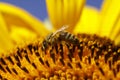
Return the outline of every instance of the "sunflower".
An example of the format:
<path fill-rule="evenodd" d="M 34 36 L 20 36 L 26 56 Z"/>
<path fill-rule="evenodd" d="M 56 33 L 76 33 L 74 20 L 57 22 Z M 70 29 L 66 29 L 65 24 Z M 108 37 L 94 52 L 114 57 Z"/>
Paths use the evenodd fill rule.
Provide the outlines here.
<path fill-rule="evenodd" d="M 43 79 L 51 77 L 51 79 L 55 80 L 56 78 L 60 76 L 62 80 L 67 79 L 71 79 L 75 80 L 79 79 L 105 79 L 106 76 L 108 80 L 109 79 L 112 79 L 116 77 L 116 79 L 120 79 L 119 74 L 120 76 L 120 63 L 119 59 L 120 47 L 119 48 L 120 40 L 120 7 L 119 3 L 120 1 L 116 0 L 104 0 L 103 4 L 100 10 L 101 11 L 99 11 L 93 7 L 85 5 L 86 1 L 84 0 L 46 0 L 46 4 L 50 21 L 52 25 L 52 30 L 50 30 L 46 28 L 44 23 L 31 15 L 27 12 L 24 10 L 12 5 L 4 3 L 0 3 L 0 24 L 1 30 L 0 28 L 1 35 L 0 33 L 1 38 L 0 45 L 0 52 L 4 54 L 0 54 L 3 56 L 0 60 L 1 60 L 0 65 L 1 71 L 0 78 L 3 79 L 14 79 L 12 78 L 21 79 L 25 79 L 27 78 L 25 77 L 30 77 L 26 79 L 33 79 L 39 78 Z M 54 49 L 50 46 L 47 46 L 50 48 L 46 51 L 40 51 L 42 50 L 37 47 L 44 47 L 40 45 L 48 33 L 55 31 L 62 27 L 62 26 L 66 25 L 70 27 L 66 30 L 69 32 L 73 34 L 78 34 L 79 41 L 83 41 L 82 42 L 79 48 L 79 46 L 74 44 L 74 43 L 65 42 L 61 42 L 56 45 L 53 46 L 57 47 Z M 82 48 L 84 53 L 83 57 L 84 57 L 82 62 L 82 58 L 81 55 L 76 56 L 74 54 L 74 56 L 66 52 L 70 51 L 71 53 L 71 48 L 73 49 L 73 53 L 77 55 L 81 50 Z M 100 58 L 95 57 L 88 54 L 88 52 L 92 54 L 92 50 L 94 50 L 97 56 L 97 52 L 103 53 L 101 56 L 99 53 L 100 57 Z M 61 53 L 61 51 L 66 51 L 65 55 L 64 56 L 68 55 L 67 59 L 63 59 Z M 25 45 L 25 47 L 20 48 L 16 48 L 16 45 Z M 56 54 L 52 53 L 56 49 L 56 53 L 57 53 L 57 49 L 60 49 L 58 51 L 61 55 Z M 39 52 L 47 54 L 47 55 L 41 57 L 39 53 Z M 108 59 L 106 59 L 106 55 L 108 57 L 108 53 L 110 52 L 114 53 L 109 55 L 110 59 Z M 102 38 L 104 36 L 111 39 Z M 4 57 L 5 53 L 9 55 L 5 57 Z M 36 64 L 40 62 L 42 66 Z M 111 59 L 111 57 L 113 62 L 113 66 L 110 65 L 112 65 Z M 81 61 L 78 60 L 78 56 L 79 56 Z M 96 44 L 98 48 L 94 48 Z M 105 57 L 105 64 L 103 60 L 103 59 Z M 8 71 L 9 72 L 5 75 L 6 71 Z M 92 78 L 91 77 L 91 75 L 95 75 Z M 77 64 L 77 67 L 73 66 Z M 48 69 L 48 71 L 47 72 L 46 65 Z M 106 69 L 110 67 L 110 70 Z M 76 50 L 76 47 L 73 46 L 78 46 Z M 84 49 L 81 47 L 82 46 L 84 46 Z M 88 45 L 84 45 L 86 44 L 86 41 Z M 74 47 L 76 51 L 75 53 L 74 49 Z M 92 34 L 96 34 L 97 35 L 92 35 Z M 90 50 L 87 48 L 90 47 Z M 52 48 L 52 52 L 51 53 L 51 48 Z M 15 54 L 10 54 L 10 53 L 14 53 Z M 26 53 L 27 54 L 22 54 L 22 53 Z M 28 54 L 28 53 L 32 53 L 33 54 Z M 93 60 L 93 57 L 94 57 L 95 60 Z M 37 40 L 36 42 L 33 40 Z M 61 47 L 65 49 L 61 49 L 61 48 Z M 55 55 L 57 56 L 55 59 Z M 60 58 L 59 60 L 59 56 L 61 56 Z M 7 61 L 8 59 L 10 63 Z M 60 66 L 58 65 L 62 65 L 62 67 Z M 13 75 L 9 75 L 9 73 L 11 74 Z M 49 52 L 51 55 L 48 54 Z M 111 40 L 115 41 L 113 42 Z M 15 48 L 15 50 L 12 49 Z M 104 45 L 105 47 L 102 46 Z M 53 64 L 56 63 L 55 65 Z M 53 67 L 58 67 L 56 68 Z M 113 72 L 112 74 L 111 71 Z"/>

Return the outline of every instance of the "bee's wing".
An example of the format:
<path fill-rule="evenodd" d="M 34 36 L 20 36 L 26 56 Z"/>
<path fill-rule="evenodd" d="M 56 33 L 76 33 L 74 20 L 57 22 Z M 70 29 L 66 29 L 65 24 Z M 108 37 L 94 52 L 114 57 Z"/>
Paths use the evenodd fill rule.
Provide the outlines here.
<path fill-rule="evenodd" d="M 65 25 L 65 26 L 62 27 L 55 32 L 53 33 L 52 37 L 56 35 L 56 34 L 65 30 L 70 26 Z"/>

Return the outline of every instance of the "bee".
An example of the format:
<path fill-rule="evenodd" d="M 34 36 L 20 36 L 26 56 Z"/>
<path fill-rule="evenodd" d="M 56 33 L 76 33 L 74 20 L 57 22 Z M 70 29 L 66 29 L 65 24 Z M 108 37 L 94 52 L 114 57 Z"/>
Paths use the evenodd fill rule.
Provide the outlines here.
<path fill-rule="evenodd" d="M 59 29 L 55 32 L 50 34 L 43 40 L 42 45 L 42 50 L 46 50 L 48 47 L 49 46 L 53 46 L 57 43 L 63 41 L 65 41 L 69 43 L 76 44 L 76 45 L 79 44 L 79 39 L 74 35 L 66 31 L 65 30 L 69 27 L 67 26 L 63 26 L 63 27 Z"/>

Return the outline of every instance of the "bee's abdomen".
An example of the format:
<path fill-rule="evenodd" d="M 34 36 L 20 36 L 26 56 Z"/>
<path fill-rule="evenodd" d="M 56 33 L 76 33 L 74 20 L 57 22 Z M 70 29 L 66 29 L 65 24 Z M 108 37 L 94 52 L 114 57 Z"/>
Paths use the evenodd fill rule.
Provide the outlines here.
<path fill-rule="evenodd" d="M 59 35 L 58 40 L 60 41 L 64 41 L 75 44 L 79 44 L 79 42 L 78 38 L 74 35 L 68 32 L 61 32 Z"/>

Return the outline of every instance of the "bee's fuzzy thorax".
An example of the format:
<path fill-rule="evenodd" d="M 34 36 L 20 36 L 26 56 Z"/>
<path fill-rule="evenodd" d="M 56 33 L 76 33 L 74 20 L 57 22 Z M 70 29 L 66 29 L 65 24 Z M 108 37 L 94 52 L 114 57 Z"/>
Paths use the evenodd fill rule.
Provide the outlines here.
<path fill-rule="evenodd" d="M 119 80 L 120 78 L 120 46 L 114 44 L 114 42 L 109 39 L 100 37 L 96 35 L 80 34 L 79 34 L 76 36 L 72 34 L 64 33 L 65 34 L 64 36 L 65 38 L 58 37 L 54 39 L 56 39 L 60 38 L 62 40 L 57 40 L 55 43 L 53 39 L 50 40 L 53 40 L 52 44 L 46 40 L 43 41 L 45 41 L 44 43 L 38 40 L 38 41 L 31 43 L 20 48 L 21 47 L 15 48 L 17 49 L 13 51 L 13 53 L 8 56 L 0 58 L 0 78 L 3 80 L 21 80 L 28 79 L 33 80 L 38 79 L 43 80 L 47 79 L 54 80 L 65 80 L 69 79 L 76 80 L 84 80 L 88 79 L 93 80 L 99 79 L 97 80 L 104 80 L 115 79 Z"/>

